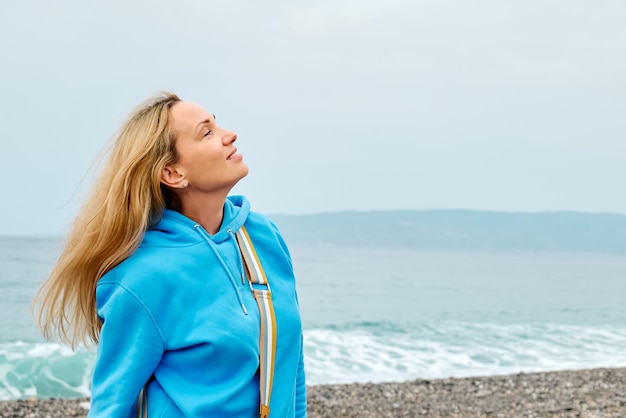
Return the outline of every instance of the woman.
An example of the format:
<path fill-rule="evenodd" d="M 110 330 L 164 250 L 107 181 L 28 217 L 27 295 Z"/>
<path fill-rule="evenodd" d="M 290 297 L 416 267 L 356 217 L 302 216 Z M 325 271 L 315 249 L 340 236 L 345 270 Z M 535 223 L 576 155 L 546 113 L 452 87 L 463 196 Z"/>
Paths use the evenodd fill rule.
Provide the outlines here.
<path fill-rule="evenodd" d="M 252 212 L 245 197 L 226 197 L 234 185 L 249 172 L 234 144 L 238 136 L 218 126 L 213 115 L 194 103 L 183 102 L 175 94 L 163 94 L 139 106 L 119 131 L 108 161 L 90 199 L 81 210 L 60 259 L 37 296 L 39 320 L 46 338 L 56 335 L 74 347 L 81 343 L 98 343 L 89 417 L 132 417 L 137 414 L 138 396 L 144 385 L 150 417 L 257 417 L 268 412 L 261 400 L 264 387 L 270 395 L 271 417 L 306 417 L 306 393 L 303 363 L 302 331 L 292 266 L 288 250 L 275 225 L 265 216 Z M 248 283 L 262 269 L 270 282 L 275 320 L 254 296 L 268 287 Z M 264 349 L 273 334 L 262 326 L 274 326 L 275 339 Z M 245 243 L 250 243 L 251 252 L 246 254 Z"/>

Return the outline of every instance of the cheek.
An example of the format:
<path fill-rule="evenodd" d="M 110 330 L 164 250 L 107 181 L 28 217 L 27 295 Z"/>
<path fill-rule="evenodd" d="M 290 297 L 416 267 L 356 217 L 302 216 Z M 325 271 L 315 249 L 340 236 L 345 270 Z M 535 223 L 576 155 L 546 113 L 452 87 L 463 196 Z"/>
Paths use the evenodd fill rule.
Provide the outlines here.
<path fill-rule="evenodd" d="M 202 153 L 200 148 L 195 144 L 185 144 L 177 147 L 178 158 L 178 162 L 181 166 L 186 167 L 191 167 L 197 165 L 199 161 L 202 161 Z"/>

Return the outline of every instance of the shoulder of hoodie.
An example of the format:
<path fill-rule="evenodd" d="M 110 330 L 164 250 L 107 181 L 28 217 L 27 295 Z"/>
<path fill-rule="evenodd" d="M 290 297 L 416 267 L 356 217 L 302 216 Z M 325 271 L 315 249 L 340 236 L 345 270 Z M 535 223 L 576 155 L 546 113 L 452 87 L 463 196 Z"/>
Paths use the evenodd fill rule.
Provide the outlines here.
<path fill-rule="evenodd" d="M 271 218 L 266 215 L 251 211 L 245 224 L 244 224 L 248 230 L 256 247 L 255 236 L 260 235 L 262 240 L 270 235 L 270 244 L 277 244 L 291 267 L 293 268 L 290 252 L 278 227 Z M 257 232 L 256 227 L 260 227 Z"/>
<path fill-rule="evenodd" d="M 247 219 L 244 224 L 247 228 L 259 226 L 257 227 L 266 227 L 270 229 L 277 234 L 280 235 L 278 228 L 271 218 L 264 214 L 258 212 L 250 211 Z"/>

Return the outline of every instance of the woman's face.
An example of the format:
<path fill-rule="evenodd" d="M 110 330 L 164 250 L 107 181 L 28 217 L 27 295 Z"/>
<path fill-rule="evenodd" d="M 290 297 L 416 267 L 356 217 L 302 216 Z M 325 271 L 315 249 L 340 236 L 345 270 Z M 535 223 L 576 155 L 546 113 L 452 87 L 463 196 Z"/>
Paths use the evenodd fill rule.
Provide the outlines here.
<path fill-rule="evenodd" d="M 188 102 L 178 102 L 170 109 L 172 127 L 175 133 L 176 141 L 175 147 L 179 158 L 177 162 L 168 166 L 174 180 L 179 181 L 178 187 L 188 182 L 187 191 L 210 193 L 221 192 L 228 193 L 233 186 L 248 173 L 248 168 L 234 144 L 238 136 L 233 132 L 223 129 L 216 124 L 215 116 L 196 104 Z"/>

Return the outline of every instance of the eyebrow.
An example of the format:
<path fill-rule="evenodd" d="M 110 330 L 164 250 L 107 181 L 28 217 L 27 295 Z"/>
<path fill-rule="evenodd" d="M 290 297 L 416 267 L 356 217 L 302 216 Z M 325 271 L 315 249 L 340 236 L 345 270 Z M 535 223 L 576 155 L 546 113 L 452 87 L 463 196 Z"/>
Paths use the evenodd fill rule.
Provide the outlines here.
<path fill-rule="evenodd" d="M 195 131 L 199 130 L 198 129 L 202 124 L 214 122 L 216 119 L 216 118 L 215 114 L 212 114 L 213 118 L 213 120 L 212 120 L 209 118 L 205 119 L 198 123 L 198 125 L 196 127 Z"/>

